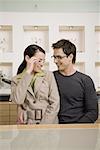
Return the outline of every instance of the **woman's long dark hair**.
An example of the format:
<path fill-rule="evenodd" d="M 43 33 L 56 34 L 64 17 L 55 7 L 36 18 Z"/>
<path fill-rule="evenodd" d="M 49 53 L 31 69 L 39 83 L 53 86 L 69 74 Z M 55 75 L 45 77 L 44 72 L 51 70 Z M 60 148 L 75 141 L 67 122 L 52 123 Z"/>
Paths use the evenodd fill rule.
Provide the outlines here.
<path fill-rule="evenodd" d="M 27 65 L 25 58 L 25 57 L 27 54 L 30 58 L 35 55 L 37 51 L 39 51 L 45 54 L 44 48 L 43 50 L 40 46 L 33 44 L 34 45 L 30 45 L 25 49 L 24 54 L 24 60 L 23 61 L 18 68 L 17 74 L 18 74 L 22 73 L 25 68 L 26 68 L 26 63 Z"/>

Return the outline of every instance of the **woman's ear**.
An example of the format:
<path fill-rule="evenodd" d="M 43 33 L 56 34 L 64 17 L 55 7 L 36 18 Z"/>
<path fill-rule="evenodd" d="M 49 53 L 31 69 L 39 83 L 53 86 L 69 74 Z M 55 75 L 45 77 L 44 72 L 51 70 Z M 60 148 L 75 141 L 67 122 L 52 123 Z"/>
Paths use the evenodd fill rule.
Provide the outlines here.
<path fill-rule="evenodd" d="M 26 62 L 28 62 L 28 61 L 30 58 L 27 54 L 25 57 Z"/>

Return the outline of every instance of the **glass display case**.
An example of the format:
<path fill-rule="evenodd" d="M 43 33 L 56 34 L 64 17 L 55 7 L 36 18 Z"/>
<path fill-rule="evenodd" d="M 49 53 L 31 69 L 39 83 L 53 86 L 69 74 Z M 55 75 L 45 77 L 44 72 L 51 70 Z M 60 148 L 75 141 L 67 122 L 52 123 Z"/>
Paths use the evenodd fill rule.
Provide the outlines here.
<path fill-rule="evenodd" d="M 84 31 L 85 27 L 83 26 L 59 26 L 59 35 L 60 39 L 64 39 L 64 38 L 69 40 L 75 44 L 77 49 L 77 52 L 84 52 L 85 50 L 85 29 Z"/>
<path fill-rule="evenodd" d="M 0 53 L 11 52 L 12 50 L 12 26 L 8 25 L 0 25 Z"/>
<path fill-rule="evenodd" d="M 34 25 L 36 26 L 32 26 L 28 25 L 30 26 L 23 26 L 24 34 L 24 46 L 27 47 L 27 45 L 33 44 L 37 44 L 43 48 L 44 48 L 47 53 L 49 50 L 49 42 L 48 44 L 49 38 L 49 30 L 48 26 L 40 26 Z"/>

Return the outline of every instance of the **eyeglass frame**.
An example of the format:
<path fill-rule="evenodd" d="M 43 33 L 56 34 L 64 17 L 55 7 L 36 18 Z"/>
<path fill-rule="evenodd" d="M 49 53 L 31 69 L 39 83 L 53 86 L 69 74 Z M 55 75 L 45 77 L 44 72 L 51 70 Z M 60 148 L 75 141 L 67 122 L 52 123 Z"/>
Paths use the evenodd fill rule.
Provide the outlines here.
<path fill-rule="evenodd" d="M 53 55 L 53 56 L 50 57 L 56 59 L 61 60 L 65 57 L 67 57 L 67 55 L 62 56 L 56 55 L 58 56 Z"/>

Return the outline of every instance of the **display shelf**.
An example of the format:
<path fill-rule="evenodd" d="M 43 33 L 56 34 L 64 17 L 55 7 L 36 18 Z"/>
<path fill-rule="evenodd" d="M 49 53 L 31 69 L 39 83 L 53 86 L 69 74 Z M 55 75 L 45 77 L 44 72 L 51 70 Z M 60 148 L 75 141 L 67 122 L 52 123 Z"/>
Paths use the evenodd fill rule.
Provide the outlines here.
<path fill-rule="evenodd" d="M 10 85 L 8 89 L 2 88 L 0 88 L 0 95 L 3 95 L 1 94 L 6 95 L 11 93 L 11 88 Z"/>
<path fill-rule="evenodd" d="M 59 26 L 59 37 L 60 39 L 64 39 L 64 38 L 69 40 L 75 44 L 77 49 L 77 52 L 84 52 L 85 50 L 85 27 L 83 26 Z"/>
<path fill-rule="evenodd" d="M 6 62 L 11 63 L 9 62 L 13 62 L 14 58 L 16 58 L 16 54 L 8 52 L 4 53 L 1 53 L 0 56 L 0 63 L 4 62 L 5 63 Z"/>
<path fill-rule="evenodd" d="M 97 89 L 99 89 L 100 91 L 100 26 L 95 26 L 95 30 L 96 40 L 96 51 L 97 49 L 96 56 L 95 69 L 96 73 L 96 81 Z"/>
<path fill-rule="evenodd" d="M 95 30 L 96 40 L 96 45 L 97 53 L 100 53 L 100 26 L 95 26 Z"/>
<path fill-rule="evenodd" d="M 76 62 L 75 66 L 74 66 L 76 70 L 81 72 L 84 73 L 85 73 L 85 63 L 83 62 Z"/>
<path fill-rule="evenodd" d="M 100 26 L 95 26 L 95 37 L 96 37 L 96 62 L 100 62 Z M 97 65 L 98 63 L 96 63 Z M 98 66 L 98 65 L 97 66 Z M 97 67 L 98 68 L 98 67 Z M 100 68 L 99 69 L 100 69 Z M 99 86 L 100 86 L 100 85 Z"/>
<path fill-rule="evenodd" d="M 7 125 L 14 124 L 12 125 L 17 124 L 17 105 L 12 103 L 13 102 L 2 102 L 4 101 L 0 102 L 0 125 Z"/>
<path fill-rule="evenodd" d="M 12 26 L 10 25 L 0 25 L 0 53 L 12 52 Z"/>
<path fill-rule="evenodd" d="M 49 42 L 48 44 L 49 39 L 48 41 L 49 35 L 49 30 L 48 26 L 23 26 L 24 34 L 24 46 L 27 47 L 27 45 L 33 44 L 37 44 L 43 48 L 44 48 L 47 53 L 49 49 Z"/>
<path fill-rule="evenodd" d="M 96 62 L 95 65 L 96 78 L 96 82 L 97 88 L 98 89 L 100 90 L 100 62 Z"/>
<path fill-rule="evenodd" d="M 11 79 L 12 75 L 12 63 L 0 63 L 0 74 L 3 75 L 4 78 Z M 1 79 L 0 84 L 0 90 L 3 89 L 4 89 L 5 92 L 5 89 L 9 89 L 10 87 L 10 85 L 6 83 L 4 83 Z"/>

